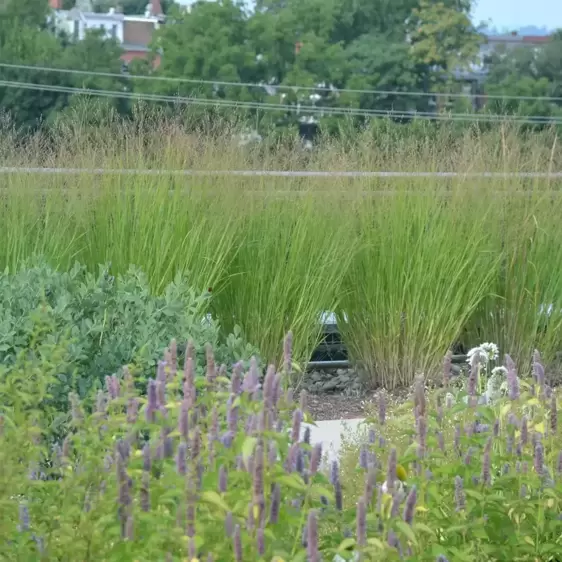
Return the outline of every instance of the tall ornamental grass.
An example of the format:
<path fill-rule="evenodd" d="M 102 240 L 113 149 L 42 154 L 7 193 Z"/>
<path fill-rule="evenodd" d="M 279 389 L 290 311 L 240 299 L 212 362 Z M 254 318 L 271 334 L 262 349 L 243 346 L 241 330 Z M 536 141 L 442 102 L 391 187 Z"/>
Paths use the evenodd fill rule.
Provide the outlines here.
<path fill-rule="evenodd" d="M 490 212 L 488 199 L 455 182 L 448 190 L 428 186 L 411 193 L 409 184 L 403 184 L 387 195 L 363 201 L 356 210 L 355 220 L 350 221 L 361 241 L 359 253 L 351 263 L 344 284 L 344 291 L 338 321 L 353 357 L 360 362 L 375 381 L 386 388 L 409 385 L 417 370 L 430 374 L 438 370 L 443 351 L 451 346 L 482 299 L 490 293 L 498 262 L 498 254 L 490 243 L 485 228 Z"/>
<path fill-rule="evenodd" d="M 451 178 L 413 177 L 409 178 L 265 177 L 215 175 L 197 176 L 75 173 L 71 174 L 3 173 L 0 195 L 0 267 L 14 271 L 31 256 L 43 255 L 51 265 L 67 271 L 77 259 L 93 272 L 100 263 L 110 263 L 112 274 L 126 273 L 132 263 L 145 271 L 152 289 L 159 294 L 179 273 L 199 292 L 211 290 L 210 311 L 227 331 L 239 324 L 246 339 L 257 345 L 268 361 L 279 361 L 277 351 L 284 333 L 291 328 L 299 337 L 294 352 L 296 362 L 307 361 L 320 332 L 317 320 L 323 311 L 338 309 L 341 328 L 353 360 L 363 365 L 372 383 L 393 386 L 410 383 L 417 368 L 431 376 L 445 350 L 459 340 L 469 348 L 486 332 L 510 349 L 525 369 L 531 348 L 541 347 L 550 363 L 559 347 L 556 335 L 560 324 L 559 243 L 562 232 L 555 213 L 560 201 L 560 179 Z M 560 151 L 554 132 L 534 133 L 503 124 L 484 132 L 476 127 L 462 131 L 430 123 L 401 127 L 384 121 L 374 123 L 355 135 L 321 140 L 314 152 L 303 151 L 295 140 L 267 140 L 258 146 L 238 146 L 235 124 L 190 125 L 189 119 L 146 115 L 139 111 L 133 120 L 94 125 L 79 116 L 61 123 L 56 131 L 20 139 L 5 123 L 0 148 L 2 165 L 114 169 L 276 170 L 453 171 L 463 174 L 482 171 L 505 172 L 562 170 Z M 551 311 L 548 323 L 539 315 L 542 306 Z"/>

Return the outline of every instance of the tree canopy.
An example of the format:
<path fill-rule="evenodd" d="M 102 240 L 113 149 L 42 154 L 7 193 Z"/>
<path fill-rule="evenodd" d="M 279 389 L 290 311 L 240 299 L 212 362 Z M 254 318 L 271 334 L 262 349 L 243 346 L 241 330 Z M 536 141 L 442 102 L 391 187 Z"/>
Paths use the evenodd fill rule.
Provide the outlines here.
<path fill-rule="evenodd" d="M 149 60 L 130 64 L 130 72 L 188 81 L 131 80 L 115 77 L 57 73 L 0 67 L 0 96 L 3 110 L 10 112 L 17 123 L 29 127 L 49 120 L 75 103 L 73 93 L 15 87 L 19 83 L 130 92 L 202 97 L 230 102 L 251 102 L 254 112 L 264 102 L 280 109 L 267 115 L 274 121 L 290 113 L 294 119 L 309 112 L 321 117 L 322 107 L 328 117 L 330 108 L 347 108 L 364 113 L 435 111 L 430 92 L 464 92 L 467 85 L 491 96 L 479 111 L 551 116 L 560 115 L 560 101 L 555 99 L 525 100 L 494 98 L 508 92 L 512 96 L 562 98 L 562 31 L 539 49 L 526 46 L 493 53 L 485 62 L 486 72 L 484 83 L 469 78 L 473 63 L 478 62 L 480 47 L 484 39 L 469 18 L 472 0 L 257 0 L 252 10 L 244 0 L 197 1 L 188 11 L 170 0 L 164 4 L 168 21 L 153 35 L 153 55 L 161 55 L 161 64 L 155 71 Z M 82 41 L 75 43 L 55 32 L 49 24 L 49 10 L 44 0 L 0 0 L 0 62 L 18 65 L 33 65 L 121 74 L 120 45 L 92 32 Z M 143 13 L 146 0 L 98 0 L 94 6 L 104 10 L 119 5 L 125 13 Z M 115 97 L 109 104 L 122 114 L 130 111 L 130 102 Z M 233 87 L 225 82 L 244 83 Z"/>

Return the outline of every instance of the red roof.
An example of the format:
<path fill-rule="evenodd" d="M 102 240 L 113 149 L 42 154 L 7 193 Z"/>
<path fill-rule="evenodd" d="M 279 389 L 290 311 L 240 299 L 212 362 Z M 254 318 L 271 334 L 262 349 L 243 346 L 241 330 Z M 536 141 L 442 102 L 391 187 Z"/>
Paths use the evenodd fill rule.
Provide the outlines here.
<path fill-rule="evenodd" d="M 530 35 L 526 35 L 522 37 L 523 42 L 528 43 L 540 43 L 538 44 L 546 43 L 550 41 L 551 37 L 550 35 L 542 36 Z"/>

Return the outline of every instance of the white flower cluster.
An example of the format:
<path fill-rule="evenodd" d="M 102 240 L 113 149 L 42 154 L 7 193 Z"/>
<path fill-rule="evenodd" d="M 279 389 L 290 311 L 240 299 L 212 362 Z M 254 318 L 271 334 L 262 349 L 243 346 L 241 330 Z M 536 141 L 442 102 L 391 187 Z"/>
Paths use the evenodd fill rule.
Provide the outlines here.
<path fill-rule="evenodd" d="M 467 363 L 472 364 L 473 359 L 476 357 L 480 364 L 486 366 L 492 361 L 496 361 L 499 356 L 499 351 L 498 346 L 494 343 L 489 342 L 485 342 L 480 345 L 469 350 L 467 354 Z"/>

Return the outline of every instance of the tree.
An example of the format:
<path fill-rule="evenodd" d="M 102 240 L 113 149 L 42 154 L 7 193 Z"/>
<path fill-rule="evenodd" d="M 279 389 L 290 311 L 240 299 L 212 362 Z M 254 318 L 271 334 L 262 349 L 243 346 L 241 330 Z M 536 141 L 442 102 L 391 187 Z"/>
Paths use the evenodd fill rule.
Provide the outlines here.
<path fill-rule="evenodd" d="M 538 49 L 528 46 L 523 46 L 512 49 L 497 49 L 490 57 L 487 65 L 489 70 L 485 85 L 485 93 L 494 96 L 498 96 L 509 91 L 509 98 L 490 99 L 487 104 L 486 109 L 496 113 L 525 116 L 538 116 L 545 117 L 562 115 L 562 103 L 558 100 L 536 99 L 529 98 L 562 97 L 562 36 L 560 32 L 553 35 L 552 39 L 543 47 Z M 527 99 L 517 99 L 518 96 Z"/>
<path fill-rule="evenodd" d="M 409 37 L 411 44 L 411 53 L 414 60 L 427 65 L 435 69 L 438 77 L 449 75 L 454 70 L 468 66 L 475 59 L 482 39 L 471 22 L 468 11 L 471 2 L 432 2 L 428 0 L 421 0 L 408 22 Z"/>
<path fill-rule="evenodd" d="M 0 19 L 0 62 L 21 66 L 39 66 L 94 71 L 119 72 L 121 50 L 114 40 L 107 40 L 97 32 L 90 32 L 83 41 L 73 43 L 63 36 L 59 36 L 48 25 L 48 14 L 44 0 L 13 0 L 4 4 Z M 4 110 L 10 113 L 16 124 L 27 129 L 37 127 L 40 123 L 51 121 L 57 113 L 65 108 L 72 101 L 72 93 L 57 91 L 48 87 L 72 87 L 100 89 L 122 92 L 124 83 L 111 78 L 95 77 L 77 74 L 49 72 L 38 69 L 31 69 L 0 67 L 0 78 L 8 83 L 0 87 L 0 102 Z M 111 102 L 121 111 L 126 111 L 127 105 L 121 100 L 115 99 Z"/>

